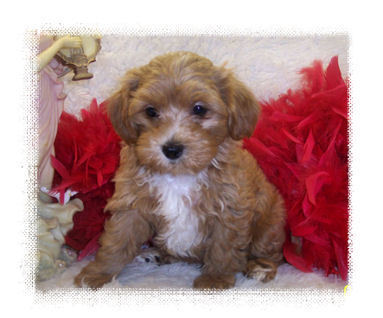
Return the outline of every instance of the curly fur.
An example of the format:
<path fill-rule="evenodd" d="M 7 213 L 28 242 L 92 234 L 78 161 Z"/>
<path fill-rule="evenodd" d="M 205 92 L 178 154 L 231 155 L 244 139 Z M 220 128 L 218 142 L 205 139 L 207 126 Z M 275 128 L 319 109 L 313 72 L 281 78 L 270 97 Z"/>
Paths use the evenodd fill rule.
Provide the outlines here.
<path fill-rule="evenodd" d="M 101 246 L 95 258 L 74 280 L 77 285 L 84 283 L 93 288 L 97 288 L 108 282 L 124 268 L 139 252 L 140 246 L 151 237 L 161 254 L 185 261 L 203 263 L 202 274 L 194 282 L 195 288 L 229 288 L 235 285 L 235 273 L 242 272 L 265 281 L 273 278 L 282 259 L 282 247 L 285 237 L 284 229 L 285 213 L 282 200 L 273 185 L 269 183 L 253 157 L 246 151 L 242 149 L 240 140 L 253 132 L 259 113 L 259 106 L 249 89 L 224 67 L 216 67 L 207 59 L 188 52 L 176 52 L 157 57 L 145 66 L 129 71 L 122 82 L 122 87 L 109 99 L 109 115 L 115 129 L 126 143 L 121 152 L 121 162 L 115 178 L 116 190 L 105 208 L 113 214 L 105 226 L 105 231 L 100 240 Z M 175 160 L 168 159 L 160 149 L 169 141 L 184 145 L 184 150 L 181 156 Z M 206 114 L 200 115 L 193 113 L 193 107 L 197 102 L 207 109 Z M 156 109 L 158 116 L 148 116 L 146 109 L 150 106 Z"/>

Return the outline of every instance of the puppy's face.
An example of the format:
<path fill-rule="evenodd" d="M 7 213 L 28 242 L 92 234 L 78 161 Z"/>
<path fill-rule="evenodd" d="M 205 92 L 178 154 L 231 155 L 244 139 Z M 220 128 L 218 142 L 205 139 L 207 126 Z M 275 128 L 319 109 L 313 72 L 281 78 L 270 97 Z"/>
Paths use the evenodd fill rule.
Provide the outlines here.
<path fill-rule="evenodd" d="M 157 57 L 148 64 L 140 68 L 129 71 L 124 78 L 121 89 L 109 99 L 109 115 L 114 127 L 121 137 L 135 149 L 139 164 L 145 166 L 155 172 L 176 174 L 194 174 L 209 166 L 217 153 L 219 145 L 227 138 L 241 139 L 252 134 L 258 115 L 259 107 L 251 92 L 226 69 L 216 67 L 207 59 L 188 52 L 176 52 Z"/>

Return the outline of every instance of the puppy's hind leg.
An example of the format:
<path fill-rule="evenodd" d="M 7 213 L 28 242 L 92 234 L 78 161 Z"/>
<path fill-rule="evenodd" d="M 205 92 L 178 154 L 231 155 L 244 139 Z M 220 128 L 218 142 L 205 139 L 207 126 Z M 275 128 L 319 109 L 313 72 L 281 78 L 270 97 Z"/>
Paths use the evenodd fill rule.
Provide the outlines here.
<path fill-rule="evenodd" d="M 277 268 L 283 261 L 283 246 L 285 239 L 285 211 L 282 199 L 275 191 L 274 194 L 268 197 L 264 197 L 264 202 L 260 201 L 259 209 L 261 217 L 256 220 L 252 229 L 252 240 L 250 252 L 250 255 L 245 273 L 248 277 L 255 278 L 263 282 L 267 282 L 271 280 L 276 276 Z"/>
<path fill-rule="evenodd" d="M 180 261 L 179 259 L 172 256 L 161 250 L 156 247 L 148 247 L 150 248 L 141 249 L 138 256 L 135 258 L 135 262 L 144 263 L 153 263 L 157 265 L 172 264 Z"/>
<path fill-rule="evenodd" d="M 260 258 L 259 258 L 255 260 L 250 260 L 248 261 L 246 270 L 244 273 L 247 277 L 256 279 L 265 283 L 275 278 L 277 271 L 278 264 L 272 261 Z"/>

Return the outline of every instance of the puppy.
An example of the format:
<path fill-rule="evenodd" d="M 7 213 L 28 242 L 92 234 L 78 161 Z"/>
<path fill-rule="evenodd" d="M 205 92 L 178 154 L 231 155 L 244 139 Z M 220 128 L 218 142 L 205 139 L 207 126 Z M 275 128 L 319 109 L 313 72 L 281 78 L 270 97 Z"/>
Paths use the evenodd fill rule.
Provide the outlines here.
<path fill-rule="evenodd" d="M 175 52 L 154 58 L 149 64 L 129 71 L 123 80 L 121 88 L 108 100 L 108 111 L 112 124 L 125 143 L 121 151 L 121 163 L 115 177 L 115 192 L 105 208 L 113 214 L 106 223 L 104 232 L 100 239 L 101 246 L 93 262 L 89 263 L 75 279 L 76 286 L 85 284 L 92 288 L 98 288 L 108 282 L 139 254 L 141 245 L 151 238 L 163 257 L 184 261 L 202 263 L 202 273 L 193 283 L 195 288 L 210 288 L 221 289 L 233 287 L 235 283 L 235 273 L 240 272 L 265 282 L 274 278 L 283 258 L 282 247 L 284 240 L 285 211 L 282 199 L 273 185 L 269 183 L 252 155 L 242 149 L 241 139 L 252 134 L 260 111 L 259 106 L 250 90 L 225 67 L 216 67 L 207 59 L 190 52 Z"/>

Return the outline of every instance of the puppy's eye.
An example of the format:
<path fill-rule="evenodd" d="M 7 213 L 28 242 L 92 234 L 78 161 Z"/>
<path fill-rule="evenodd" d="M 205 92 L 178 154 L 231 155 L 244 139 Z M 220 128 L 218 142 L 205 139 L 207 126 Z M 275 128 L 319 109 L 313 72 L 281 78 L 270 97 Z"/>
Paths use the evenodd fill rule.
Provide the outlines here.
<path fill-rule="evenodd" d="M 145 110 L 146 115 L 149 117 L 159 117 L 159 113 L 158 112 L 154 107 L 150 106 L 148 106 Z"/>
<path fill-rule="evenodd" d="M 202 117 L 203 116 L 206 114 L 207 110 L 202 103 L 195 103 L 193 107 L 193 114 L 197 115 Z"/>

